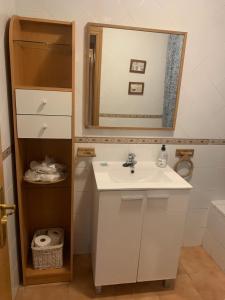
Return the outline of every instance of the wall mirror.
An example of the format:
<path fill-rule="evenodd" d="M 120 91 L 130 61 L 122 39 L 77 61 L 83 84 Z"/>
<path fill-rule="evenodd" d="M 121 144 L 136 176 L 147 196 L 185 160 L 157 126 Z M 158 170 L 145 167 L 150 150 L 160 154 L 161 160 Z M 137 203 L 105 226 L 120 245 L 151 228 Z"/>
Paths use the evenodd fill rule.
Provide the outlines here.
<path fill-rule="evenodd" d="M 89 23 L 86 26 L 86 33 L 85 62 L 86 67 L 85 74 L 85 99 L 86 105 L 85 128 L 134 129 L 175 130 L 179 94 L 187 33 L 163 30 L 156 30 L 132 27 L 101 24 Z"/>

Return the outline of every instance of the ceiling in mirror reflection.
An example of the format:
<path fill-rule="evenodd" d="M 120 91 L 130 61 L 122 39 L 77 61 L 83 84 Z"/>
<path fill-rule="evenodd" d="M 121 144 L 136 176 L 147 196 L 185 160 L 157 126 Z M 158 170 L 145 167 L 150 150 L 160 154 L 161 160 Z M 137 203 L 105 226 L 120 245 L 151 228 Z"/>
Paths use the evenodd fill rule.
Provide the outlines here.
<path fill-rule="evenodd" d="M 98 128 L 172 129 L 175 127 L 175 123 L 180 81 L 186 34 L 184 33 L 177 33 L 138 30 L 139 29 L 126 29 L 122 28 L 89 24 L 87 28 L 88 47 L 87 52 L 87 89 L 86 93 L 87 97 L 87 126 Z"/>

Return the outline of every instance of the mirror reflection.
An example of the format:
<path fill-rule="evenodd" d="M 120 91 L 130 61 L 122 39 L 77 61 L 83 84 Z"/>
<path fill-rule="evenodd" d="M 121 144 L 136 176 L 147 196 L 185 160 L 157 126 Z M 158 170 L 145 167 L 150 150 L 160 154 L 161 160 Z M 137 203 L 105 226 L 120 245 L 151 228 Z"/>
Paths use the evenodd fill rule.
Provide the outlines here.
<path fill-rule="evenodd" d="M 86 28 L 87 40 L 86 71 L 87 75 L 86 90 L 86 127 L 104 128 L 163 129 L 174 130 L 178 103 L 179 90 L 184 53 L 186 33 L 178 32 L 161 31 L 108 25 L 94 24 L 88 24 Z"/>

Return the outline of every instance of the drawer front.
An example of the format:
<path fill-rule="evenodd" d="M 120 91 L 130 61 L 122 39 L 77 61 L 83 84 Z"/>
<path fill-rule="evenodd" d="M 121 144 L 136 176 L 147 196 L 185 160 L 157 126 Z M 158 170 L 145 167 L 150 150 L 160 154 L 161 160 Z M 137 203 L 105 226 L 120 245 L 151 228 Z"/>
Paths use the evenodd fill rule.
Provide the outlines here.
<path fill-rule="evenodd" d="M 72 116 L 72 92 L 51 91 L 35 90 L 30 90 L 16 89 L 16 106 L 17 114 L 29 114 L 52 115 L 59 115 Z"/>
<path fill-rule="evenodd" d="M 54 138 L 71 139 L 71 117 L 67 116 L 49 116 L 27 115 L 17 115 L 17 130 L 19 138 Z"/>

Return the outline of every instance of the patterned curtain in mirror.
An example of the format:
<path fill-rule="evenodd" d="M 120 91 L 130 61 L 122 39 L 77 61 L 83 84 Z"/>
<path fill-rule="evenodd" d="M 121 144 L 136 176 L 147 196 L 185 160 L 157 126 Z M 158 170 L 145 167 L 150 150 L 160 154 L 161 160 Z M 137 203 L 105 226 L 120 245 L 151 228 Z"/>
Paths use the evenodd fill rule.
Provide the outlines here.
<path fill-rule="evenodd" d="M 166 69 L 165 77 L 164 94 L 163 120 L 163 127 L 169 128 L 173 127 L 173 117 L 176 107 L 176 95 L 178 83 L 179 74 L 180 60 L 182 50 L 183 40 L 183 36 L 181 35 L 170 34 L 168 40 L 167 56 Z"/>

